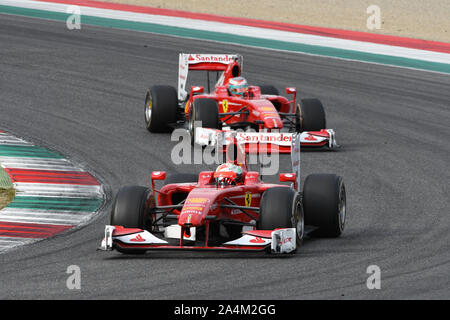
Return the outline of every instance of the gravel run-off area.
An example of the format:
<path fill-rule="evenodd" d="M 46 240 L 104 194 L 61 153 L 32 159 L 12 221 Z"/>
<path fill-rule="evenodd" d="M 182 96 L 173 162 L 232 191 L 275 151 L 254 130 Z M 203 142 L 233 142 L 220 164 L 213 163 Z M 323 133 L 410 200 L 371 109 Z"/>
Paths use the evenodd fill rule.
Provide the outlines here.
<path fill-rule="evenodd" d="M 314 26 L 334 28 L 408 37 L 445 42 L 450 42 L 450 0 L 430 0 L 426 1 L 414 0 L 318 0 L 249 0 L 245 1 L 239 0 L 216 1 L 204 0 L 102 0 L 106 2 L 111 2 L 146 6 L 220 15 L 225 16 L 250 18 Z M 372 30 L 367 28 L 367 21 L 374 12 L 366 13 L 371 5 L 377 5 L 380 9 L 381 28 Z"/>

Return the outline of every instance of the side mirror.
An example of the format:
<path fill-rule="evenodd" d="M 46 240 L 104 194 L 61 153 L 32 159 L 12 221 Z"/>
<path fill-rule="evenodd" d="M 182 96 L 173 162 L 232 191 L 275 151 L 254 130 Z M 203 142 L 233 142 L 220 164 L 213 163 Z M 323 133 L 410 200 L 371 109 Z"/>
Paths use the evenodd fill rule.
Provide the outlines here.
<path fill-rule="evenodd" d="M 152 174 L 151 179 L 154 180 L 165 180 L 166 178 L 166 172 L 164 171 L 153 171 Z"/>
<path fill-rule="evenodd" d="M 199 94 L 204 92 L 204 87 L 202 86 L 192 86 L 190 91 L 190 95 L 191 97 L 196 94 Z"/>
<path fill-rule="evenodd" d="M 280 182 L 291 182 L 296 183 L 296 174 L 294 173 L 281 173 L 280 176 Z"/>
<path fill-rule="evenodd" d="M 290 87 L 286 88 L 286 94 L 292 94 L 293 96 L 292 100 L 288 102 L 291 104 L 291 108 L 290 113 L 295 113 L 296 111 L 295 105 L 296 97 L 297 92 L 295 87 Z"/>
<path fill-rule="evenodd" d="M 289 87 L 287 88 L 286 89 L 286 94 L 296 94 L 296 92 L 297 92 L 295 87 Z"/>

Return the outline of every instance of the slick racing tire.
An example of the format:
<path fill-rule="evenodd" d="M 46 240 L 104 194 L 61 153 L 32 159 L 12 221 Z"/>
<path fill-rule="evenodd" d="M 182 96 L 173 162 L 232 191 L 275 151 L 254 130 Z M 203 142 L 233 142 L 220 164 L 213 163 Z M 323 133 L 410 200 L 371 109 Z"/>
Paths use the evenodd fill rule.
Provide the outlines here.
<path fill-rule="evenodd" d="M 279 92 L 277 88 L 272 85 L 259 85 L 260 89 L 262 95 L 274 95 L 279 96 Z"/>
<path fill-rule="evenodd" d="M 322 104 L 320 100 L 316 99 L 302 99 L 299 105 L 297 105 L 296 112 L 296 132 L 313 131 L 319 131 L 326 128 L 326 118 L 324 109 Z"/>
<path fill-rule="evenodd" d="M 195 131 L 197 127 L 209 128 L 216 129 L 220 129 L 219 120 L 219 110 L 217 102 L 213 99 L 205 98 L 194 99 L 193 105 L 191 111 L 189 122 L 189 130 L 191 137 L 191 143 L 194 144 L 195 135 Z M 200 124 L 195 122 L 201 122 Z"/>
<path fill-rule="evenodd" d="M 150 229 L 147 224 L 149 212 L 151 207 L 154 207 L 155 203 L 153 196 L 151 194 L 151 190 L 145 187 L 137 186 L 125 186 L 119 190 L 116 196 L 112 207 L 110 223 L 111 225 L 122 226 L 126 228 Z M 144 254 L 145 250 L 122 248 L 116 245 L 115 249 L 124 254 Z"/>
<path fill-rule="evenodd" d="M 185 173 L 178 173 L 176 174 L 172 174 L 167 177 L 165 181 L 165 185 L 177 183 L 186 183 L 197 182 L 198 180 L 198 174 Z M 171 199 L 173 204 L 177 204 L 184 200 L 188 196 L 188 192 L 175 192 L 177 193 L 172 193 Z"/>
<path fill-rule="evenodd" d="M 173 87 L 169 86 L 158 85 L 153 87 L 147 91 L 145 102 L 145 121 L 147 130 L 154 133 L 169 131 L 169 124 L 177 122 L 177 111 L 178 105 L 177 92 Z"/>
<path fill-rule="evenodd" d="M 304 217 L 300 194 L 296 192 L 292 189 L 287 187 L 274 187 L 266 190 L 263 194 L 260 204 L 260 213 L 258 223 L 258 229 L 265 230 L 273 230 L 279 228 L 296 228 L 296 239 L 297 247 L 302 243 L 304 235 Z"/>
<path fill-rule="evenodd" d="M 342 177 L 332 174 L 311 174 L 305 179 L 303 191 L 303 205 L 305 216 L 305 224 L 319 228 L 310 235 L 321 237 L 337 237 L 341 235 L 344 229 L 346 216 L 346 197 L 345 186 Z"/>
<path fill-rule="evenodd" d="M 142 186 L 125 186 L 118 191 L 113 204 L 111 214 L 111 225 L 122 226 L 126 228 L 134 228 L 145 229 L 150 207 L 154 205 L 154 200 L 150 189 Z"/>
<path fill-rule="evenodd" d="M 177 174 L 172 174 L 167 177 L 165 181 L 165 184 L 180 183 L 184 183 L 197 182 L 198 180 L 198 174 L 186 173 L 175 173 Z"/>

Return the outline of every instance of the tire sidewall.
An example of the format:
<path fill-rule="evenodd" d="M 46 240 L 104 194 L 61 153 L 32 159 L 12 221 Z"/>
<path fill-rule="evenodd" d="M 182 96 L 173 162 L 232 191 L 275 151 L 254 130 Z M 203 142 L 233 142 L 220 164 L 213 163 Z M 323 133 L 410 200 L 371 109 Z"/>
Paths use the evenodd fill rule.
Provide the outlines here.
<path fill-rule="evenodd" d="M 338 218 L 339 227 L 341 234 L 344 230 L 346 221 L 346 193 L 345 186 L 341 177 L 337 177 L 339 178 L 338 186 L 339 184 L 339 198 L 338 209 L 339 213 Z"/>
<path fill-rule="evenodd" d="M 260 211 L 260 216 L 258 220 L 258 228 L 269 230 L 273 230 L 279 228 L 296 228 L 296 240 L 297 246 L 301 245 L 305 234 L 304 227 L 304 213 L 300 194 L 289 188 L 279 187 L 281 188 L 274 188 L 266 190 L 262 197 Z M 281 197 L 279 193 L 277 198 L 277 192 L 288 193 Z M 270 215 L 269 223 L 266 221 L 267 217 L 264 215 Z M 273 207 L 281 205 L 285 206 L 287 207 Z M 278 191 L 272 191 L 270 190 L 278 189 Z M 276 223 L 273 219 L 279 220 Z M 287 216 L 279 216 L 282 214 Z"/>
<path fill-rule="evenodd" d="M 146 127 L 149 131 L 151 127 L 152 115 L 152 111 L 150 115 L 150 117 L 147 113 L 149 108 L 151 109 L 151 107 L 149 107 L 149 103 L 152 103 L 152 97 L 151 90 L 148 90 L 147 95 L 146 93 L 145 107 L 145 111 L 144 109 L 145 117 Z"/>
<path fill-rule="evenodd" d="M 305 233 L 304 224 L 304 213 L 300 194 L 296 193 L 295 194 L 292 202 L 291 213 L 292 211 L 291 218 L 291 227 L 295 228 L 296 230 L 296 242 L 297 246 L 301 245 L 303 241 Z"/>
<path fill-rule="evenodd" d="M 296 126 L 297 132 L 312 131 L 319 131 L 326 128 L 326 118 L 325 111 L 322 104 L 320 100 L 316 99 L 301 99 L 299 104 L 297 104 L 296 113 Z"/>
<path fill-rule="evenodd" d="M 147 130 L 151 132 L 167 132 L 170 128 L 169 124 L 177 122 L 177 116 L 178 100 L 175 88 L 163 85 L 157 85 L 152 87 L 147 91 L 144 110 L 146 126 Z M 152 112 L 148 115 L 149 104 Z"/>
<path fill-rule="evenodd" d="M 346 199 L 345 186 L 342 177 L 332 174 L 310 174 L 305 180 L 303 191 L 303 201 L 306 224 L 318 228 L 310 235 L 322 237 L 336 237 L 340 236 L 344 229 L 346 221 Z"/>
<path fill-rule="evenodd" d="M 116 196 L 112 208 L 110 221 L 111 225 L 119 225 L 128 228 L 136 228 L 145 229 L 148 227 L 146 223 L 149 213 L 149 209 L 146 205 L 150 202 L 154 203 L 154 199 L 150 199 L 149 197 L 153 197 L 150 189 L 144 187 L 130 186 L 120 188 Z"/>

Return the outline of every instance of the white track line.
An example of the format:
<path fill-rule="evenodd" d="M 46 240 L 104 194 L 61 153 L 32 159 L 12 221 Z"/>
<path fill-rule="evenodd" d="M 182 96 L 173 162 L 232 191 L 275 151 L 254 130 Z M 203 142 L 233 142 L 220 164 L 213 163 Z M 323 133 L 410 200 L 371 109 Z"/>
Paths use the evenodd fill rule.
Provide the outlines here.
<path fill-rule="evenodd" d="M 0 144 L 5 145 L 21 145 L 32 146 L 32 144 L 19 138 L 12 136 L 6 133 L 0 133 Z"/>
<path fill-rule="evenodd" d="M 0 252 L 3 252 L 17 246 L 21 246 L 23 245 L 32 243 L 37 241 L 41 239 L 28 238 L 12 237 L 1 237 L 0 235 Z"/>
<path fill-rule="evenodd" d="M 51 211 L 47 210 L 27 209 L 6 208 L 0 211 L 0 221 L 5 222 L 21 222 L 41 224 L 64 225 L 77 225 L 82 223 L 88 220 L 91 216 L 93 212 L 65 211 Z"/>
<path fill-rule="evenodd" d="M 15 182 L 14 184 L 16 191 L 16 195 L 21 196 L 35 196 L 58 197 L 88 198 L 102 198 L 103 194 L 103 189 L 101 185 L 88 186 L 84 185 L 55 184 L 26 183 Z"/>
<path fill-rule="evenodd" d="M 53 159 L 31 158 L 5 157 L 0 157 L 0 161 L 1 165 L 5 168 L 26 169 L 40 170 L 67 171 L 72 171 L 83 172 L 83 169 L 75 166 L 65 159 Z"/>

